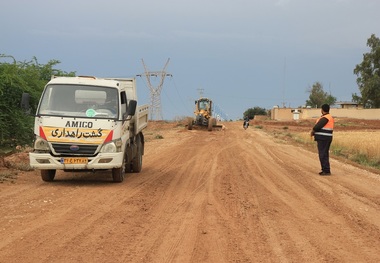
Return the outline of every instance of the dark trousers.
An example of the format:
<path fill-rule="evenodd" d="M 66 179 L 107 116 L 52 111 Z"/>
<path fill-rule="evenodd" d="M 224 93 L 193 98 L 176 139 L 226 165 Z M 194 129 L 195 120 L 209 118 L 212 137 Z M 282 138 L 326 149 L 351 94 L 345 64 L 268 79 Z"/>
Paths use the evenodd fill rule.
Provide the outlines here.
<path fill-rule="evenodd" d="M 322 171 L 328 173 L 330 173 L 329 151 L 329 150 L 332 140 L 318 140 L 317 143 L 319 158 L 321 166 Z"/>

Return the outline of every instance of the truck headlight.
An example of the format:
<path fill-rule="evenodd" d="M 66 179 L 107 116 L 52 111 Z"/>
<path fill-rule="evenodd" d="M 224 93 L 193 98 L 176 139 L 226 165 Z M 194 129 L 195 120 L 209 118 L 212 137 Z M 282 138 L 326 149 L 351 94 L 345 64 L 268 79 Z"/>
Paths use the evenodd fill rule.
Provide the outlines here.
<path fill-rule="evenodd" d="M 103 145 L 100 151 L 100 152 L 105 153 L 110 153 L 121 152 L 121 149 L 122 143 L 121 139 L 116 139 L 118 140 L 115 140 Z"/>
<path fill-rule="evenodd" d="M 50 148 L 48 142 L 44 139 L 39 136 L 36 136 L 36 138 L 34 144 L 34 150 L 39 151 L 49 152 L 50 150 Z"/>

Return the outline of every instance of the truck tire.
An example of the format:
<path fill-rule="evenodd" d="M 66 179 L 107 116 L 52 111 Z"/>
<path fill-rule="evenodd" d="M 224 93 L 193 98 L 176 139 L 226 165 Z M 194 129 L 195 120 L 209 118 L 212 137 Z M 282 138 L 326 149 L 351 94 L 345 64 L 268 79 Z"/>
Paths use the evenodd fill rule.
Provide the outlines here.
<path fill-rule="evenodd" d="M 41 176 L 42 180 L 46 182 L 50 182 L 54 180 L 56 172 L 56 170 L 41 170 L 40 173 L 41 171 Z"/>
<path fill-rule="evenodd" d="M 124 156 L 122 166 L 118 168 L 113 168 L 112 171 L 113 182 L 115 182 L 119 183 L 123 182 L 125 175 L 125 158 Z"/>
<path fill-rule="evenodd" d="M 193 122 L 193 121 L 190 117 L 188 120 L 188 130 L 192 130 Z"/>
<path fill-rule="evenodd" d="M 213 127 L 213 122 L 215 122 L 214 118 L 210 118 L 208 122 L 208 131 L 212 131 Z"/>
<path fill-rule="evenodd" d="M 142 148 L 143 146 L 140 137 L 138 137 L 137 142 L 137 152 L 135 157 L 131 162 L 131 168 L 134 173 L 139 173 L 142 169 Z"/>

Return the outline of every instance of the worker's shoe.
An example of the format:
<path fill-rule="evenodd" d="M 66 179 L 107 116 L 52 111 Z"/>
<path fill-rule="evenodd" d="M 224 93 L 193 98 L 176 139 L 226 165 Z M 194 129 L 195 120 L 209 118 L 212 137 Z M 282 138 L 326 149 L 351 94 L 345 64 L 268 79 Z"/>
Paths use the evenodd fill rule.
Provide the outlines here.
<path fill-rule="evenodd" d="M 332 174 L 329 172 L 325 172 L 323 171 L 319 173 L 319 175 L 323 176 L 327 176 Z"/>

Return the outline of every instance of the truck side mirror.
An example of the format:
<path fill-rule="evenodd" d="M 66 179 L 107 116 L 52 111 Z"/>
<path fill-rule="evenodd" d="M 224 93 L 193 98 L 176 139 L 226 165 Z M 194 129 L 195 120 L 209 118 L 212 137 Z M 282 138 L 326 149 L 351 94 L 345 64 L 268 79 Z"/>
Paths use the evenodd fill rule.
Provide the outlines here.
<path fill-rule="evenodd" d="M 126 120 L 130 120 L 135 114 L 137 105 L 137 101 L 135 100 L 130 100 L 128 106 L 126 114 L 125 113 L 124 117 Z"/>
<path fill-rule="evenodd" d="M 26 113 L 30 113 L 30 94 L 28 93 L 23 93 L 22 95 L 21 104 L 21 106 L 20 104 L 22 110 Z"/>

